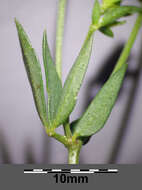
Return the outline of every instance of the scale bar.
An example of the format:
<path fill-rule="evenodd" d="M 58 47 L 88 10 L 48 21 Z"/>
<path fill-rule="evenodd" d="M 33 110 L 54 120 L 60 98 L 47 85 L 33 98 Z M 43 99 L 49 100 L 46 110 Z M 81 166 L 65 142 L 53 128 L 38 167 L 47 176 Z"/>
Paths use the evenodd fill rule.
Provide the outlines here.
<path fill-rule="evenodd" d="M 89 174 L 93 173 L 92 174 L 95 172 L 87 171 L 81 171 L 75 172 L 77 171 L 72 171 L 70 172 L 76 174 L 74 173 L 78 174 L 77 173 L 79 174 L 80 173 L 84 174 L 82 173 L 87 174 L 88 173 Z"/>
<path fill-rule="evenodd" d="M 39 174 L 44 173 L 48 174 L 47 173 L 49 172 L 43 171 L 38 172 L 34 171 L 24 171 L 24 173 Z"/>
<path fill-rule="evenodd" d="M 108 169 L 108 172 L 118 172 L 118 170 L 116 169 Z"/>
<path fill-rule="evenodd" d="M 46 174 L 50 173 L 48 174 L 55 173 L 63 173 L 78 174 L 93 174 L 97 173 L 95 174 L 100 173 L 118 173 L 118 169 L 109 169 L 111 168 L 107 169 L 106 168 L 102 169 L 104 168 L 98 169 L 57 169 L 53 168 L 55 169 L 26 169 L 25 168 L 24 173 L 28 173 L 35 174 L 33 173 L 37 174 L 35 173 L 40 174 Z"/>

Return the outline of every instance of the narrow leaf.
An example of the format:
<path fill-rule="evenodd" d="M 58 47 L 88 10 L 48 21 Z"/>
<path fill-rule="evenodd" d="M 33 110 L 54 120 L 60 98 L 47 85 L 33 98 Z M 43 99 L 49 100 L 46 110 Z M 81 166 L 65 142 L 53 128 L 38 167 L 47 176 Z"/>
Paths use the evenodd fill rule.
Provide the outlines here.
<path fill-rule="evenodd" d="M 98 24 L 101 14 L 101 8 L 98 0 L 95 0 L 95 1 L 92 14 L 92 23 L 93 25 Z"/>
<path fill-rule="evenodd" d="M 107 11 L 106 12 L 102 18 L 101 18 L 99 23 L 100 27 L 106 26 L 113 23 L 115 21 L 120 18 L 124 16 L 126 16 L 130 14 L 137 13 L 141 13 L 142 11 L 142 9 L 138 7 L 132 6 L 122 6 L 118 7 L 112 8 Z"/>
<path fill-rule="evenodd" d="M 110 27 L 113 27 L 125 24 L 127 22 L 124 20 L 122 21 L 115 21 L 111 24 L 106 26 Z"/>
<path fill-rule="evenodd" d="M 62 88 L 61 80 L 60 80 L 56 71 L 55 64 L 54 66 L 53 60 L 51 56 L 50 50 L 48 45 L 46 32 L 45 30 L 43 37 L 43 41 L 42 45 L 43 51 L 43 59 L 45 71 L 46 80 L 46 84 L 48 95 L 48 119 L 50 124 L 51 124 L 55 116 L 56 112 L 59 102 L 60 96 L 61 96 Z"/>
<path fill-rule="evenodd" d="M 56 126 L 58 126 L 65 122 L 69 115 L 72 111 L 73 110 L 77 100 L 77 96 L 80 88 L 83 81 L 84 76 L 86 72 L 90 57 L 92 48 L 93 36 L 91 35 L 87 38 L 80 52 L 80 53 L 71 69 L 65 82 L 63 90 L 62 95 L 59 106 L 57 111 L 56 122 L 55 120 Z"/>
<path fill-rule="evenodd" d="M 107 120 L 109 116 L 116 101 L 117 96 L 123 80 L 127 68 L 127 64 L 124 64 L 116 73 L 112 74 L 108 80 L 96 96 L 90 105 L 87 110 L 76 125 L 74 131 L 75 136 L 80 137 L 86 136 L 90 136 L 94 134 L 100 130 L 103 127 Z"/>
<path fill-rule="evenodd" d="M 120 4 L 122 0 L 103 0 L 103 9 L 107 9 L 116 5 L 120 5 Z"/>
<path fill-rule="evenodd" d="M 45 100 L 43 83 L 42 79 L 41 68 L 39 62 L 37 58 L 34 50 L 32 47 L 27 35 L 26 34 L 21 24 L 16 20 L 15 21 L 18 33 L 20 43 L 22 51 L 23 57 L 24 62 L 28 77 L 32 90 L 33 95 L 37 111 L 42 122 L 44 126 L 47 126 L 47 119 L 46 104 Z"/>
<path fill-rule="evenodd" d="M 103 3 L 110 4 L 120 3 L 122 0 L 103 0 Z"/>
<path fill-rule="evenodd" d="M 109 27 L 102 27 L 101 29 L 100 27 L 100 32 L 101 32 L 106 35 L 110 37 L 114 37 L 114 35 L 112 31 Z"/>
<path fill-rule="evenodd" d="M 114 21 L 113 23 L 108 25 L 104 27 L 102 27 L 99 29 L 101 33 L 102 32 L 105 36 L 106 35 L 110 37 L 114 37 L 114 34 L 112 30 L 111 31 L 111 27 L 116 27 L 114 26 L 122 25 L 126 23 L 126 21 Z"/>

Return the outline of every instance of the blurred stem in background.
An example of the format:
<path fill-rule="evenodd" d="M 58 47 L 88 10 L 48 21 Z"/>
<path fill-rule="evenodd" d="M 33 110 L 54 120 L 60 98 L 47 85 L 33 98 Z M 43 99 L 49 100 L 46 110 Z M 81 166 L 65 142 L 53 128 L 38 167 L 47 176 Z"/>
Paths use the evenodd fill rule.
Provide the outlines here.
<path fill-rule="evenodd" d="M 139 14 L 139 15 L 136 20 L 135 24 L 129 38 L 127 43 L 126 44 L 122 53 L 119 59 L 113 72 L 113 73 L 117 70 L 125 63 L 126 63 L 128 58 L 130 54 L 130 52 L 132 48 L 137 36 L 142 24 L 142 14 Z"/>
<path fill-rule="evenodd" d="M 56 39 L 56 58 L 55 56 L 56 69 L 60 79 L 61 79 L 62 73 L 62 48 L 63 40 L 64 28 L 65 12 L 67 1 L 68 0 L 59 0 L 58 11 L 57 20 L 57 24 Z"/>

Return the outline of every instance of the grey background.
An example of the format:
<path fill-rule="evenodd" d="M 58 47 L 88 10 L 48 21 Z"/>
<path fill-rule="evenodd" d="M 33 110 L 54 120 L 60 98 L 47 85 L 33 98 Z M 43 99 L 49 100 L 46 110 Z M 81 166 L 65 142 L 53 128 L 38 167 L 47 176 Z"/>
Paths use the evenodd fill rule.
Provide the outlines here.
<path fill-rule="evenodd" d="M 39 119 L 35 108 L 31 91 L 27 78 L 23 63 L 16 30 L 14 22 L 14 16 L 21 22 L 29 36 L 33 46 L 35 49 L 42 64 L 42 58 L 41 47 L 43 30 L 46 28 L 50 47 L 52 51 L 52 55 L 54 55 L 55 45 L 56 14 L 57 10 L 57 0 L 8 0 L 0 0 L 0 75 L 0 163 L 66 163 L 67 157 L 67 153 L 64 147 L 56 141 L 47 137 Z M 63 55 L 63 81 L 64 81 L 75 59 L 78 54 L 90 24 L 91 12 L 94 0 L 68 0 L 68 4 L 67 11 L 65 29 Z M 115 106 L 109 119 L 103 130 L 96 134 L 86 146 L 81 150 L 81 163 L 108 163 L 110 158 L 117 135 L 120 128 L 120 122 L 122 118 L 129 94 L 131 86 L 131 80 L 127 80 L 124 85 L 123 94 Z M 81 89 L 76 107 L 71 116 L 71 120 L 78 118 L 82 112 L 85 100 L 85 95 L 87 91 L 87 87 L 90 80 L 96 75 L 106 58 L 115 47 L 120 43 L 126 41 L 137 16 L 133 16 L 127 19 L 127 24 L 114 29 L 115 39 L 108 38 L 98 32 L 95 35 L 94 45 L 89 67 L 83 85 Z M 122 140 L 122 146 L 115 162 L 118 163 L 142 163 L 142 151 L 141 147 L 142 131 L 141 125 L 142 121 L 141 113 L 142 113 L 141 99 L 142 93 L 142 86 L 140 81 L 136 99 L 125 136 Z M 133 70 L 137 66 L 141 39 L 141 35 L 139 35 L 132 51 L 132 58 L 130 62 L 130 66 Z M 126 1 L 126 3 L 134 2 L 136 5 L 136 1 Z M 58 132 L 63 132 L 59 128 Z"/>

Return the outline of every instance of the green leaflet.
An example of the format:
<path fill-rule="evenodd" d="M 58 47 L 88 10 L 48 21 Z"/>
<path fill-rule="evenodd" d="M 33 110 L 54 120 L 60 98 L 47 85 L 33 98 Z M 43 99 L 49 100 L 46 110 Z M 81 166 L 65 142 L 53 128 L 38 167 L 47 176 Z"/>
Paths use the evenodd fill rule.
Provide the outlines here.
<path fill-rule="evenodd" d="M 103 3 L 110 4 L 120 3 L 122 0 L 103 0 Z"/>
<path fill-rule="evenodd" d="M 43 59 L 45 71 L 46 80 L 46 84 L 48 95 L 48 119 L 50 124 L 51 124 L 55 116 L 57 109 L 58 105 L 62 90 L 62 87 L 61 80 L 60 80 L 56 71 L 56 69 L 51 56 L 48 44 L 47 39 L 46 31 L 45 30 L 43 37 L 42 50 L 43 48 Z"/>
<path fill-rule="evenodd" d="M 71 69 L 65 82 L 62 94 L 60 101 L 59 107 L 58 108 L 56 117 L 55 122 L 55 126 L 59 126 L 61 124 L 65 122 L 69 115 L 72 111 L 73 110 L 77 100 L 77 96 L 80 88 L 83 81 L 84 76 L 86 72 L 90 57 L 91 53 L 92 47 L 93 38 L 92 33 L 89 33 L 81 50 L 80 53 Z"/>
<path fill-rule="evenodd" d="M 112 30 L 111 31 L 111 27 L 116 27 L 114 26 L 122 25 L 126 23 L 126 21 L 114 21 L 114 22 L 104 27 L 102 27 L 99 29 L 101 33 L 102 32 L 105 36 L 106 35 L 110 37 L 114 37 L 114 34 Z"/>
<path fill-rule="evenodd" d="M 98 0 L 95 0 L 95 1 L 92 14 L 92 24 L 94 25 L 98 24 L 101 14 L 101 8 Z"/>
<path fill-rule="evenodd" d="M 109 27 L 102 27 L 101 29 L 100 27 L 100 32 L 101 32 L 106 35 L 110 37 L 114 37 L 114 35 L 112 31 Z"/>
<path fill-rule="evenodd" d="M 90 136 L 94 134 L 100 130 L 103 127 L 107 120 L 115 103 L 117 96 L 123 80 L 127 68 L 127 64 L 124 64 L 116 73 L 112 74 L 108 80 L 101 89 L 92 102 L 84 114 L 76 125 L 75 127 L 74 134 L 77 137 L 81 137 Z"/>
<path fill-rule="evenodd" d="M 101 18 L 99 23 L 100 27 L 106 26 L 111 24 L 118 19 L 124 16 L 126 16 L 130 14 L 142 12 L 142 9 L 138 7 L 132 6 L 122 6 L 118 7 L 112 8 L 105 12 L 104 16 Z"/>
<path fill-rule="evenodd" d="M 37 58 L 34 50 L 32 47 L 27 35 L 26 34 L 23 28 L 20 23 L 16 20 L 15 21 L 18 33 L 20 43 L 22 51 L 23 57 L 24 62 L 28 77 L 29 81 L 31 85 L 32 90 L 35 103 L 37 111 L 42 122 L 44 126 L 47 126 L 47 119 L 46 104 L 45 100 L 43 83 L 42 79 L 41 68 L 39 62 Z"/>
<path fill-rule="evenodd" d="M 122 0 L 103 0 L 103 9 L 107 9 L 116 5 L 120 5 L 120 4 Z"/>
<path fill-rule="evenodd" d="M 127 22 L 124 20 L 122 21 L 115 21 L 109 25 L 107 26 L 112 27 L 113 27 L 125 24 Z"/>
<path fill-rule="evenodd" d="M 119 3 L 123 0 L 103 0 L 103 3 L 106 4 L 114 4 Z"/>
<path fill-rule="evenodd" d="M 112 30 L 111 31 L 111 27 L 116 27 L 114 26 L 122 25 L 126 23 L 126 21 L 114 21 L 114 22 L 104 27 L 102 27 L 98 30 L 101 32 L 105 35 L 109 36 L 110 37 L 114 37 L 114 34 Z"/>

